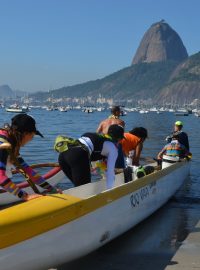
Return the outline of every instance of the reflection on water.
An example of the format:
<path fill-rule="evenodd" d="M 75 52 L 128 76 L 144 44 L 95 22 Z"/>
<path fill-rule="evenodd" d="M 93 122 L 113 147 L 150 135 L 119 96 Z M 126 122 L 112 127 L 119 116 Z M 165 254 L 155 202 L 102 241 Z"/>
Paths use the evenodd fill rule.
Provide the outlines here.
<path fill-rule="evenodd" d="M 199 141 L 200 127 L 200 119 L 191 115 L 181 119 L 184 123 L 184 130 L 188 133 L 190 142 L 191 151 L 193 155 L 193 159 L 191 163 L 191 170 L 190 177 L 182 188 L 168 204 L 152 216 L 131 230 L 115 240 L 84 258 L 77 260 L 58 269 L 68 269 L 80 270 L 96 268 L 97 270 L 104 269 L 128 269 L 164 269 L 177 249 L 188 234 L 198 221 L 200 216 L 200 188 L 199 184 L 200 178 L 199 170 L 200 164 L 200 145 Z M 34 140 L 21 151 L 26 161 L 30 163 L 34 163 L 53 162 L 57 161 L 57 154 L 53 149 L 54 139 L 59 134 L 65 134 L 77 138 L 83 133 L 87 131 L 95 131 L 100 121 L 108 116 L 110 112 L 96 112 L 91 114 L 87 114 L 80 111 L 70 111 L 66 113 L 62 113 L 58 111 L 33 110 L 30 114 L 34 116 L 38 124 L 38 129 L 44 134 L 45 138 L 35 137 Z M 174 122 L 179 119 L 172 113 L 165 113 L 161 114 L 151 113 L 147 114 L 129 113 L 124 118 L 126 125 L 126 131 L 130 130 L 135 126 L 143 126 L 148 129 L 149 137 L 145 142 L 143 156 L 155 157 L 165 143 L 164 138 L 171 132 Z M 8 113 L 1 109 L 0 119 L 0 123 L 8 122 L 13 115 Z"/>

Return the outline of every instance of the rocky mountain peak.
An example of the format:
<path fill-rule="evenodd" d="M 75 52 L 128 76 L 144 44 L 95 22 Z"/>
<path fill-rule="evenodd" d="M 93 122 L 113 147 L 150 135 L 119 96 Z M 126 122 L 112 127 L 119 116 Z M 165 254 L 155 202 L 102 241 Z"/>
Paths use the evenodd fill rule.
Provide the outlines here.
<path fill-rule="evenodd" d="M 148 63 L 153 62 L 172 60 L 180 62 L 187 58 L 188 54 L 186 49 L 179 35 L 163 20 L 153 24 L 147 31 L 144 35 L 139 46 L 133 59 L 132 64 L 136 64 L 146 62 Z"/>

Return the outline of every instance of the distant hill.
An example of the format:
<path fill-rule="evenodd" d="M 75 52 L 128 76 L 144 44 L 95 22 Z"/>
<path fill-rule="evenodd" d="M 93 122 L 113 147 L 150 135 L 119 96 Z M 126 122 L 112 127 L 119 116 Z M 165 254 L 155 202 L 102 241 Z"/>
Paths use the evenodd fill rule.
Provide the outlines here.
<path fill-rule="evenodd" d="M 19 90 L 15 90 L 11 89 L 9 85 L 1 85 L 0 88 L 0 99 L 14 98 L 19 97 L 25 96 L 27 93 L 24 91 Z"/>
<path fill-rule="evenodd" d="M 195 54 L 190 57 L 185 61 L 178 65 L 172 74 L 170 78 L 168 83 L 161 89 L 159 94 L 156 98 L 157 103 L 158 102 L 169 102 L 181 104 L 185 103 L 189 103 L 193 101 L 195 99 L 200 99 L 200 52 L 196 54 Z"/>
<path fill-rule="evenodd" d="M 159 89 L 163 86 L 163 84 L 167 83 L 173 71 L 179 63 L 172 61 L 164 61 L 166 62 L 150 63 L 143 63 L 135 65 L 125 68 L 106 77 L 102 79 L 87 82 L 82 84 L 60 88 L 60 89 L 49 91 L 51 92 L 33 94 L 36 97 L 41 99 L 46 99 L 51 96 L 59 98 L 66 97 L 84 97 L 90 96 L 98 98 L 99 94 L 106 98 L 122 99 L 126 99 L 130 98 L 134 100 L 145 98 L 150 98 L 154 95 L 158 93 Z"/>
<path fill-rule="evenodd" d="M 154 102 L 163 104 L 163 102 L 175 103 L 180 104 L 192 102 L 196 98 L 200 99 L 200 52 L 191 56 L 181 63 L 181 64 L 174 61 L 170 61 L 146 63 L 142 63 L 130 66 L 99 80 L 91 81 L 81 84 L 62 88 L 48 92 L 38 93 L 34 94 L 35 97 L 44 100 L 51 96 L 59 98 L 66 97 L 85 97 L 90 96 L 97 98 L 100 94 L 106 98 L 112 98 L 116 100 L 124 100 L 131 99 L 135 101 L 143 99 L 145 100 L 151 98 Z"/>
<path fill-rule="evenodd" d="M 149 63 L 152 62 L 159 62 L 163 61 L 172 60 L 180 62 L 184 60 L 188 57 L 187 51 L 179 35 L 163 20 L 153 24 L 144 35 L 139 46 L 133 59 L 132 64 L 136 64 L 145 62 Z"/>
<path fill-rule="evenodd" d="M 13 90 L 7 85 L 1 85 L 0 88 L 0 98 L 6 98 L 14 96 L 13 95 Z"/>

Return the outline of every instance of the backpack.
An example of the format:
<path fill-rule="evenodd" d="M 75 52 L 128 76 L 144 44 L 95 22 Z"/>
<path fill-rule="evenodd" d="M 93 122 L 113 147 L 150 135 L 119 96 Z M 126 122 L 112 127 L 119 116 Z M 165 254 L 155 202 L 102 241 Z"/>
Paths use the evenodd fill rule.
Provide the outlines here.
<path fill-rule="evenodd" d="M 55 150 L 60 153 L 61 153 L 68 150 L 71 146 L 79 146 L 80 144 L 78 140 L 65 136 L 59 135 L 55 140 L 54 146 L 54 150 Z"/>

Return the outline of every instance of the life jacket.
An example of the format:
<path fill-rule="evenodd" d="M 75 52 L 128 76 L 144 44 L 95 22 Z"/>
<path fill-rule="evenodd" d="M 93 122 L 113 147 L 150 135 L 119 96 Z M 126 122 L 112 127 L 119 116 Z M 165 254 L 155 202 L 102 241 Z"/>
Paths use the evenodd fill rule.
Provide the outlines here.
<path fill-rule="evenodd" d="M 60 153 L 66 151 L 71 147 L 80 145 L 80 142 L 77 140 L 70 137 L 59 135 L 58 135 L 55 140 L 54 146 L 54 150 L 55 150 Z"/>
<path fill-rule="evenodd" d="M 186 133 L 181 130 L 182 131 L 175 132 L 174 131 L 171 135 L 167 136 L 165 140 L 169 143 L 171 142 L 174 134 L 177 134 L 179 137 L 179 143 L 185 146 L 189 152 L 189 144 L 188 137 L 187 133 Z"/>
<path fill-rule="evenodd" d="M 103 145 L 105 141 L 109 141 L 115 144 L 112 139 L 113 138 L 106 136 L 108 135 L 104 135 L 96 133 L 92 133 L 88 132 L 89 133 L 85 133 L 80 137 L 88 137 L 91 141 L 93 145 L 93 150 L 90 157 L 91 161 L 95 161 L 100 160 L 104 158 L 106 158 L 105 157 L 101 155 L 102 149 L 103 149 Z"/>
<path fill-rule="evenodd" d="M 182 157 L 186 156 L 184 155 L 186 151 L 186 150 L 185 146 L 184 146 L 176 140 L 172 140 L 171 143 L 170 142 L 167 146 L 166 144 L 166 150 L 165 155 L 170 156 L 175 156 Z"/>

